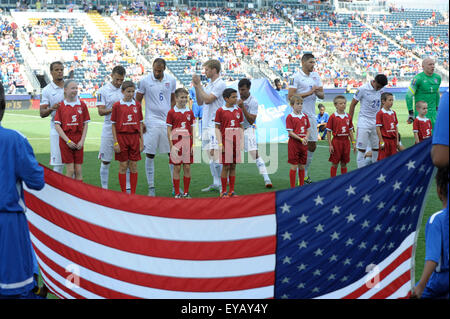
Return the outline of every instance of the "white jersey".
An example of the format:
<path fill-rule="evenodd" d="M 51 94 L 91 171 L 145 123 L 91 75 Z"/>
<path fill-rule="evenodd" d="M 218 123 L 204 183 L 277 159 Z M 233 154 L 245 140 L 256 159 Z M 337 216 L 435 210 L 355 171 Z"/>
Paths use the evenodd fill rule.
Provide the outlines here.
<path fill-rule="evenodd" d="M 226 89 L 226 85 L 224 81 L 219 77 L 213 82 L 208 83 L 204 90 L 208 94 L 212 94 L 218 98 L 210 104 L 203 103 L 203 107 L 202 128 L 215 128 L 215 115 L 217 110 L 225 104 L 225 102 L 222 95 L 224 90 Z"/>
<path fill-rule="evenodd" d="M 144 95 L 145 105 L 145 122 L 147 126 L 150 124 L 156 127 L 167 127 L 166 122 L 167 114 L 171 107 L 171 94 L 175 92 L 176 88 L 176 79 L 165 72 L 161 81 L 155 78 L 153 72 L 141 80 L 139 83 L 137 92 Z"/>
<path fill-rule="evenodd" d="M 385 92 L 384 88 L 377 91 L 373 88 L 372 84 L 370 82 L 361 86 L 354 95 L 354 99 L 360 102 L 360 108 L 357 127 L 364 128 L 371 128 L 376 126 L 376 113 L 380 110 L 381 106 L 381 95 Z"/>
<path fill-rule="evenodd" d="M 104 106 L 108 110 L 112 109 L 114 103 L 120 101 L 123 97 L 121 87 L 117 88 L 112 83 L 108 83 L 103 86 L 97 91 L 97 97 L 96 106 Z M 111 119 L 111 113 L 104 116 L 104 126 L 112 126 Z"/>
<path fill-rule="evenodd" d="M 305 93 L 311 90 L 313 86 L 317 86 L 321 87 L 322 83 L 318 73 L 316 72 L 311 72 L 308 76 L 302 70 L 298 70 L 300 71 L 294 74 L 290 81 L 289 88 L 295 88 L 299 94 Z M 317 96 L 314 94 L 303 98 L 303 105 L 302 112 L 309 116 L 315 116 L 315 112 L 316 107 L 315 107 Z"/>
<path fill-rule="evenodd" d="M 258 102 L 255 97 L 254 98 L 251 94 L 245 101 L 243 101 L 244 106 L 249 113 L 253 115 L 257 115 L 258 111 Z M 244 115 L 244 117 L 243 128 L 246 129 L 252 126 Z"/>
<path fill-rule="evenodd" d="M 55 104 L 60 102 L 64 100 L 64 89 L 55 84 L 52 80 L 42 91 L 40 105 L 47 105 L 51 107 Z M 50 115 L 51 117 L 50 126 L 51 130 L 50 133 L 54 135 L 54 134 L 58 134 L 55 129 L 54 116 L 55 118 L 56 111 L 52 111 Z"/>

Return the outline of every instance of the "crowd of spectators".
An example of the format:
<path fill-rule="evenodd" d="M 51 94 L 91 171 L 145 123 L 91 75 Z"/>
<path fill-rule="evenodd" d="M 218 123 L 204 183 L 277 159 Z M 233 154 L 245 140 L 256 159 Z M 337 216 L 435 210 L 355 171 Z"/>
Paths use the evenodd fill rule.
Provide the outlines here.
<path fill-rule="evenodd" d="M 5 89 L 5 94 L 13 94 L 20 93 L 20 89 L 24 89 L 26 79 L 20 71 L 20 65 L 21 61 L 17 58 L 18 53 L 17 49 L 20 41 L 17 38 L 17 24 L 7 17 L 0 15 L 0 79 Z"/>
<path fill-rule="evenodd" d="M 444 61 L 441 65 L 448 70 L 448 40 L 431 34 L 425 45 L 415 46 L 409 51 L 407 45 L 415 42 L 412 32 L 415 27 L 448 25 L 448 14 L 439 20 L 434 16 L 412 22 L 407 19 L 398 21 L 377 20 L 362 14 L 348 17 L 332 12 L 316 12 L 285 8 L 281 10 L 258 11 L 254 10 L 234 11 L 227 9 L 201 9 L 192 8 L 187 10 L 166 10 L 167 14 L 162 16 L 137 12 L 132 13 L 123 11 L 116 18 L 127 35 L 137 47 L 140 54 L 148 58 L 163 57 L 167 60 L 179 60 L 190 61 L 184 65 L 184 74 L 190 74 L 202 71 L 201 63 L 214 57 L 222 62 L 224 76 L 229 73 L 242 74 L 246 72 L 243 61 L 269 68 L 285 82 L 300 68 L 300 57 L 306 52 L 311 52 L 317 56 L 317 71 L 326 87 L 358 87 L 377 72 L 387 74 L 391 87 L 402 81 L 409 81 L 421 68 L 418 56 L 438 56 Z M 103 42 L 93 42 L 85 38 L 80 51 L 76 52 L 72 60 L 65 63 L 69 71 L 82 72 L 83 81 L 80 85 L 82 90 L 92 93 L 108 79 L 111 67 L 123 62 L 132 81 L 137 82 L 144 73 L 144 67 L 136 61 L 135 53 L 124 45 L 116 46 L 117 32 Z M 53 35 L 57 41 L 66 41 L 73 36 L 73 26 L 63 24 L 57 19 L 35 21 L 22 28 L 27 35 L 29 48 L 46 46 L 48 36 Z M 4 74 L 13 79 L 14 65 L 10 61 L 14 51 L 9 37 L 1 37 L 2 57 L 1 73 L 5 82 Z M 406 30 L 404 34 L 397 34 L 394 40 L 402 46 L 394 46 L 384 37 L 374 31 L 371 26 L 383 31 Z M 295 25 L 296 21 L 322 21 L 332 29 L 307 24 Z"/>

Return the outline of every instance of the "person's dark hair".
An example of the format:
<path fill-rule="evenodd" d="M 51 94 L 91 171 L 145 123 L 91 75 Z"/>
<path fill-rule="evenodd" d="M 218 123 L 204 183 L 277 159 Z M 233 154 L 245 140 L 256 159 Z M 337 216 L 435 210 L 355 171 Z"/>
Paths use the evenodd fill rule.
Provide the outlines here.
<path fill-rule="evenodd" d="M 3 85 L 0 80 L 0 121 L 2 120 L 6 106 L 5 97 L 4 89 Z"/>
<path fill-rule="evenodd" d="M 121 76 L 125 76 L 126 72 L 125 68 L 121 65 L 118 65 L 113 68 L 111 73 L 113 74 L 117 74 Z"/>
<path fill-rule="evenodd" d="M 56 65 L 60 65 L 64 67 L 63 63 L 59 61 L 55 61 L 51 63 L 50 66 L 50 71 L 53 71 L 54 66 Z"/>
<path fill-rule="evenodd" d="M 393 94 L 389 92 L 385 92 L 381 94 L 381 101 L 386 101 L 388 97 L 389 96 L 393 96 Z"/>
<path fill-rule="evenodd" d="M 316 58 L 315 57 L 312 53 L 306 53 L 302 56 L 301 61 L 304 62 L 305 62 L 312 58 Z"/>
<path fill-rule="evenodd" d="M 438 189 L 438 193 L 439 193 L 441 197 L 446 198 L 448 193 L 449 174 L 449 170 L 448 166 L 446 167 L 439 167 L 436 174 L 436 184 Z"/>
<path fill-rule="evenodd" d="M 242 79 L 238 82 L 238 88 L 244 87 L 244 86 L 248 88 L 249 90 L 251 86 L 251 81 L 249 79 L 245 78 L 244 78 Z"/>
<path fill-rule="evenodd" d="M 121 88 L 122 92 L 126 90 L 127 88 L 131 87 L 135 88 L 135 86 L 133 82 L 131 81 L 124 81 L 122 84 Z"/>
<path fill-rule="evenodd" d="M 182 94 L 190 95 L 189 94 L 189 92 L 184 88 L 177 88 L 174 93 L 176 97 L 177 97 Z"/>
<path fill-rule="evenodd" d="M 224 99 L 228 99 L 233 93 L 237 93 L 237 90 L 236 90 L 232 88 L 228 88 L 224 90 L 222 95 Z"/>
<path fill-rule="evenodd" d="M 388 80 L 386 76 L 387 75 L 381 74 L 377 74 L 379 75 L 376 75 L 374 80 L 379 84 L 384 87 L 385 86 L 388 84 Z"/>
<path fill-rule="evenodd" d="M 164 59 L 160 58 L 156 58 L 153 63 L 153 65 L 158 65 L 156 64 L 163 65 L 165 69 L 166 67 L 166 61 Z"/>

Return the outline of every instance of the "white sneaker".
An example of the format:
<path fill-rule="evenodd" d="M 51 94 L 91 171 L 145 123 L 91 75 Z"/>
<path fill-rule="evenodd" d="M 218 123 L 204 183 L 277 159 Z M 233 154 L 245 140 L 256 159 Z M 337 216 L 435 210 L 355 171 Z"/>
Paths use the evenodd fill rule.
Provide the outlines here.
<path fill-rule="evenodd" d="M 221 186 L 212 184 L 207 187 L 202 189 L 201 191 L 203 192 L 214 191 L 219 191 L 220 189 L 220 187 Z"/>
<path fill-rule="evenodd" d="M 149 189 L 148 196 L 156 197 L 154 196 L 156 196 L 155 191 L 155 187 L 150 187 Z"/>

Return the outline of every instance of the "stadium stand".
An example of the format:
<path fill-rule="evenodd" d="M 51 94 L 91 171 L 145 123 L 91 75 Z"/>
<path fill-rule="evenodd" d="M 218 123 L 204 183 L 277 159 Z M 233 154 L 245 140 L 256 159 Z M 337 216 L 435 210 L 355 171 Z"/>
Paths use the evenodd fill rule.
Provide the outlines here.
<path fill-rule="evenodd" d="M 317 56 L 317 69 L 326 87 L 357 87 L 376 73 L 384 73 L 389 77 L 391 86 L 404 85 L 421 70 L 421 57 L 434 56 L 440 69 L 448 71 L 448 13 L 429 10 L 392 11 L 372 14 L 334 12 L 329 3 L 314 4 L 324 9 L 319 11 L 309 10 L 309 4 L 295 1 L 282 1 L 275 3 L 274 7 L 257 10 L 248 7 L 256 1 L 176 1 L 191 6 L 173 7 L 174 2 L 170 1 L 150 7 L 139 1 L 131 2 L 117 1 L 115 5 L 107 1 L 71 1 L 57 0 L 40 11 L 31 11 L 23 5 L 11 15 L 3 13 L 1 23 L 3 36 L 0 43 L 2 47 L 1 75 L 4 86 L 12 92 L 27 93 L 22 85 L 30 75 L 20 71 L 20 65 L 24 64 L 23 49 L 28 48 L 33 54 L 26 56 L 31 64 L 41 63 L 41 70 L 48 70 L 49 59 L 61 59 L 66 66 L 67 73 L 79 81 L 83 92 L 93 94 L 109 77 L 112 66 L 119 63 L 125 66 L 131 79 L 136 83 L 148 68 L 154 58 L 159 56 L 166 59 L 169 71 L 175 76 L 181 85 L 189 87 L 193 72 L 202 73 L 201 64 L 212 57 L 222 61 L 223 70 L 222 76 L 228 81 L 255 75 L 264 75 L 272 80 L 277 76 L 285 81 L 300 68 L 300 56 L 309 51 Z M 11 26 L 13 22 L 19 25 L 18 31 L 21 36 L 13 34 Z M 5 1 L 11 10 L 16 8 L 16 2 Z M 448 75 L 443 74 L 444 80 L 448 81 Z M 20 18 L 28 12 L 27 18 Z M 33 3 L 31 9 L 37 9 Z"/>

